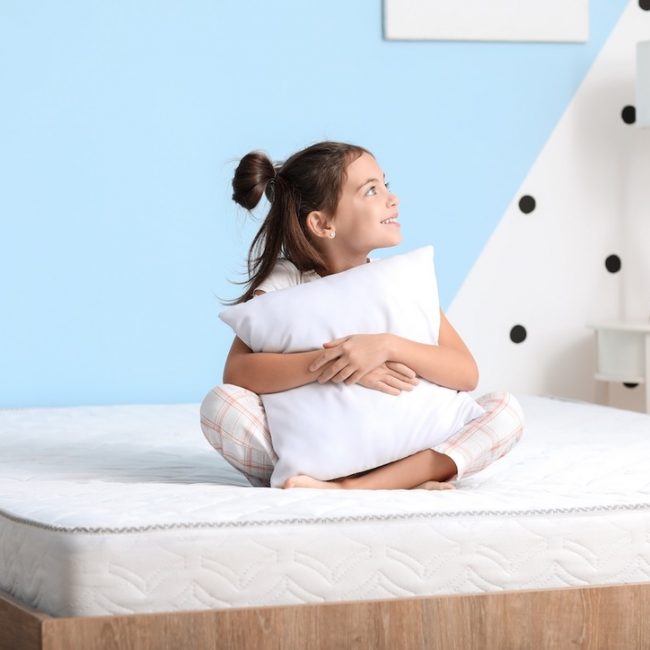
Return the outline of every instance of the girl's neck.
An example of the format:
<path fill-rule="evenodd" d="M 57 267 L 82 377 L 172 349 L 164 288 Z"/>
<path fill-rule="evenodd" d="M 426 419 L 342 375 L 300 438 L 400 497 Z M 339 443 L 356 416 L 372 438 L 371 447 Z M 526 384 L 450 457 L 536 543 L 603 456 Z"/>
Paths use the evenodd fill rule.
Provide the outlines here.
<path fill-rule="evenodd" d="M 370 261 L 367 253 L 363 254 L 349 254 L 345 256 L 337 256 L 336 260 L 326 254 L 325 257 L 329 271 L 328 275 L 338 273 L 364 264 Z"/>

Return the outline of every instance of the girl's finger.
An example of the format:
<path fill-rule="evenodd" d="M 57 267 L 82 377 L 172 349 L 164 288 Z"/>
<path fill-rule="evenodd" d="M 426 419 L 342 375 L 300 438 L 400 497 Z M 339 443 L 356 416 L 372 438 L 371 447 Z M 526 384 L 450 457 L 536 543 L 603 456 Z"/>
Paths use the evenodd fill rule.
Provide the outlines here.
<path fill-rule="evenodd" d="M 410 384 L 408 385 L 414 386 L 419 383 L 419 379 L 416 377 L 408 377 L 401 373 L 393 371 L 388 371 L 388 376 L 393 377 L 398 380 Z"/>
<path fill-rule="evenodd" d="M 318 378 L 317 381 L 320 383 L 325 383 L 329 381 L 343 369 L 347 364 L 340 360 L 331 363 L 329 367 L 324 370 Z"/>
<path fill-rule="evenodd" d="M 314 372 L 332 360 L 339 356 L 338 354 L 329 350 L 324 352 L 315 360 L 311 364 L 308 369 L 310 372 Z"/>
<path fill-rule="evenodd" d="M 383 381 L 389 385 L 400 390 L 410 391 L 413 390 L 414 386 L 413 384 L 396 377 L 391 376 L 387 376 Z"/>
<path fill-rule="evenodd" d="M 414 378 L 416 375 L 415 371 L 414 371 L 405 365 L 399 362 L 387 362 L 386 365 L 390 368 L 410 378 Z"/>
<path fill-rule="evenodd" d="M 323 347 L 328 348 L 334 347 L 346 341 L 350 337 L 344 337 L 336 339 L 330 341 L 323 344 Z"/>
<path fill-rule="evenodd" d="M 381 391 L 395 396 L 400 395 L 401 391 L 389 385 L 384 382 L 378 382 L 377 389 Z"/>
<path fill-rule="evenodd" d="M 349 377 L 345 380 L 346 385 L 350 385 L 358 383 L 359 380 L 366 374 L 359 370 L 358 370 L 355 372 Z"/>
<path fill-rule="evenodd" d="M 354 374 L 354 370 L 348 366 L 346 366 L 338 373 L 333 377 L 331 381 L 335 383 L 343 383 L 346 379 Z"/>

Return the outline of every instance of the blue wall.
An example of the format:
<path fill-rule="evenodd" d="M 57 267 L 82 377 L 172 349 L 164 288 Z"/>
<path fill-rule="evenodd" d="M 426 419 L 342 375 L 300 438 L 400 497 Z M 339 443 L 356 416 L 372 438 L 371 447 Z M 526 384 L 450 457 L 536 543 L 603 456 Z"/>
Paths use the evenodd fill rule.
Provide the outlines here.
<path fill-rule="evenodd" d="M 277 160 L 310 143 L 323 139 L 353 141 L 373 150 L 400 198 L 404 240 L 397 252 L 434 243 L 442 307 L 446 309 L 623 10 L 626 0 L 591 0 L 591 36 L 587 44 L 555 44 L 383 41 L 381 0 L 276 1 L 102 2 L 68 0 L 64 3 L 0 1 L 0 407 L 199 401 L 210 386 L 218 382 L 232 334 L 217 317 L 220 297 L 234 298 L 241 290 L 227 280 L 242 279 L 246 252 L 257 225 L 230 200 L 230 183 L 236 160 L 251 149 L 262 148 Z"/>

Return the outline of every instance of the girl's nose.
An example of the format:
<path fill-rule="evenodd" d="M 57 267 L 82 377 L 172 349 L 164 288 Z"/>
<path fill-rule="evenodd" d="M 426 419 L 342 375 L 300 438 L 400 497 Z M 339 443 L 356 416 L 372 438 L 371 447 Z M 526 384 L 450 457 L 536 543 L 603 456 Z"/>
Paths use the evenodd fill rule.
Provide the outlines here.
<path fill-rule="evenodd" d="M 390 206 L 398 206 L 400 202 L 398 196 L 391 192 L 388 197 L 388 202 Z"/>

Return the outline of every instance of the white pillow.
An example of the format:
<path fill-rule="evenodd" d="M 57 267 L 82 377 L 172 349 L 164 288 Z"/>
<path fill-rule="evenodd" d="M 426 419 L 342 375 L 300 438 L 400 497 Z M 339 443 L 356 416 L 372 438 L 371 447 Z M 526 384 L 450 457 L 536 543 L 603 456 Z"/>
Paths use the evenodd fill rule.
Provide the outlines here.
<path fill-rule="evenodd" d="M 289 390 L 262 395 L 274 448 L 278 456 L 271 479 L 271 487 L 281 487 L 286 479 L 297 474 L 305 474 L 321 480 L 329 480 L 374 468 L 436 445 L 486 411 L 466 393 L 439 386 L 421 378 L 417 386 L 396 396 L 355 384 L 351 385 L 315 382 Z M 346 335 L 389 332 L 419 342 L 437 345 L 440 322 L 438 294 L 433 259 L 433 246 L 427 246 L 405 254 L 396 255 L 299 285 L 265 294 L 222 311 L 219 315 L 254 352 L 294 352 L 321 349 L 323 343 Z"/>

